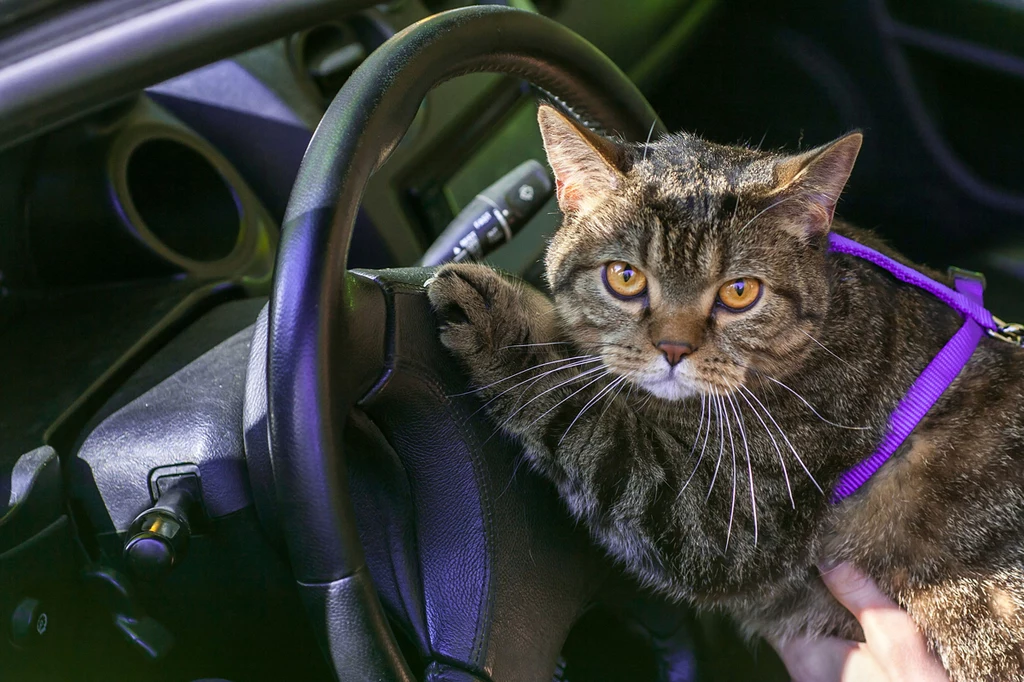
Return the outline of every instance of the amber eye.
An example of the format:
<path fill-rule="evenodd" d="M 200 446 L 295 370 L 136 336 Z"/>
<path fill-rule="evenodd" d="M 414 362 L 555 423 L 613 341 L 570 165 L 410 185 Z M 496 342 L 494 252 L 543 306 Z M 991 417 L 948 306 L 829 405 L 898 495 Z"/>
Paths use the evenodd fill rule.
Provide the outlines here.
<path fill-rule="evenodd" d="M 639 270 L 624 261 L 614 261 L 606 265 L 603 274 L 605 285 L 612 294 L 620 298 L 636 298 L 645 292 L 647 284 L 646 276 Z"/>
<path fill-rule="evenodd" d="M 718 301 L 725 307 L 733 311 L 742 311 L 756 303 L 760 295 L 762 287 L 759 280 L 752 278 L 741 278 L 728 282 L 718 290 Z"/>

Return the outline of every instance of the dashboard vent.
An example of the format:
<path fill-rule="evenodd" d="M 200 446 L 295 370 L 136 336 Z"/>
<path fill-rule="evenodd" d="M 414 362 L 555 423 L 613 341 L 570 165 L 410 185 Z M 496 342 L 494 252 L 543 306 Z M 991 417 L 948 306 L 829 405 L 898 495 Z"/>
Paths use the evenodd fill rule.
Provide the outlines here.
<path fill-rule="evenodd" d="M 392 35 L 393 31 L 374 13 L 359 14 L 342 21 L 323 24 L 295 35 L 291 40 L 290 50 L 293 64 L 307 88 L 324 106 L 330 102 L 350 76 L 369 54 Z"/>

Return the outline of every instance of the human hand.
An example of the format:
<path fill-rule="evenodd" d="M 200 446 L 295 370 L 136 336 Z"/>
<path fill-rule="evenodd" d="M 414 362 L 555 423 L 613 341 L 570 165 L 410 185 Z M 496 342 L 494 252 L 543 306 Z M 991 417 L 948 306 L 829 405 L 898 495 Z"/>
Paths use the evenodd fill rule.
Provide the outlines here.
<path fill-rule="evenodd" d="M 849 564 L 844 564 L 822 571 L 822 579 L 832 594 L 860 622 L 866 642 L 857 642 L 836 638 L 795 638 L 779 648 L 779 653 L 794 682 L 892 682 L 910 680 L 917 682 L 950 682 L 941 664 L 929 650 L 925 639 L 907 613 L 880 591 L 873 581 Z"/>

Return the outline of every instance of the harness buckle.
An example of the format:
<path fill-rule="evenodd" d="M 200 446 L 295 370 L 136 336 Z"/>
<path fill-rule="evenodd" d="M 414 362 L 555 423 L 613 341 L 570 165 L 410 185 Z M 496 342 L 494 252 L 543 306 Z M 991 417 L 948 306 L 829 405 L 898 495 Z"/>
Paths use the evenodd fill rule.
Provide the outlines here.
<path fill-rule="evenodd" d="M 993 315 L 992 320 L 996 325 L 997 329 L 985 329 L 986 334 L 992 338 L 1020 347 L 1024 347 L 1024 324 L 1006 322 Z M 955 280 L 960 279 L 972 280 L 978 282 L 984 290 L 986 281 L 983 273 L 963 269 L 955 267 L 948 267 L 948 275 Z"/>
<path fill-rule="evenodd" d="M 976 271 L 972 271 L 953 266 L 950 266 L 947 271 L 949 277 L 955 280 L 958 279 L 963 279 L 972 280 L 980 283 L 983 290 L 986 288 L 986 279 L 983 273 Z"/>
<path fill-rule="evenodd" d="M 1019 347 L 1024 347 L 1024 325 L 1017 323 L 1006 323 L 997 317 L 993 316 L 993 320 L 999 328 L 994 330 L 989 329 L 985 332 L 991 337 L 1002 341 L 1007 342 Z"/>

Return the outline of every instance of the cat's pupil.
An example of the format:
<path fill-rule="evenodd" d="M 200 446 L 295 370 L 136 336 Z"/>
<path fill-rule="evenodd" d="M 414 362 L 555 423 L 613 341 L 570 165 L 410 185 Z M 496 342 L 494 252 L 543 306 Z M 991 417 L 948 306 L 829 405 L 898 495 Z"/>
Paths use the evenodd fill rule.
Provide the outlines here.
<path fill-rule="evenodd" d="M 745 285 L 743 281 L 739 281 L 734 284 L 734 290 L 737 296 L 742 298 L 745 289 Z"/>
<path fill-rule="evenodd" d="M 633 271 L 629 269 L 625 269 L 622 273 L 622 278 L 624 283 L 628 283 L 632 279 L 633 275 Z"/>

